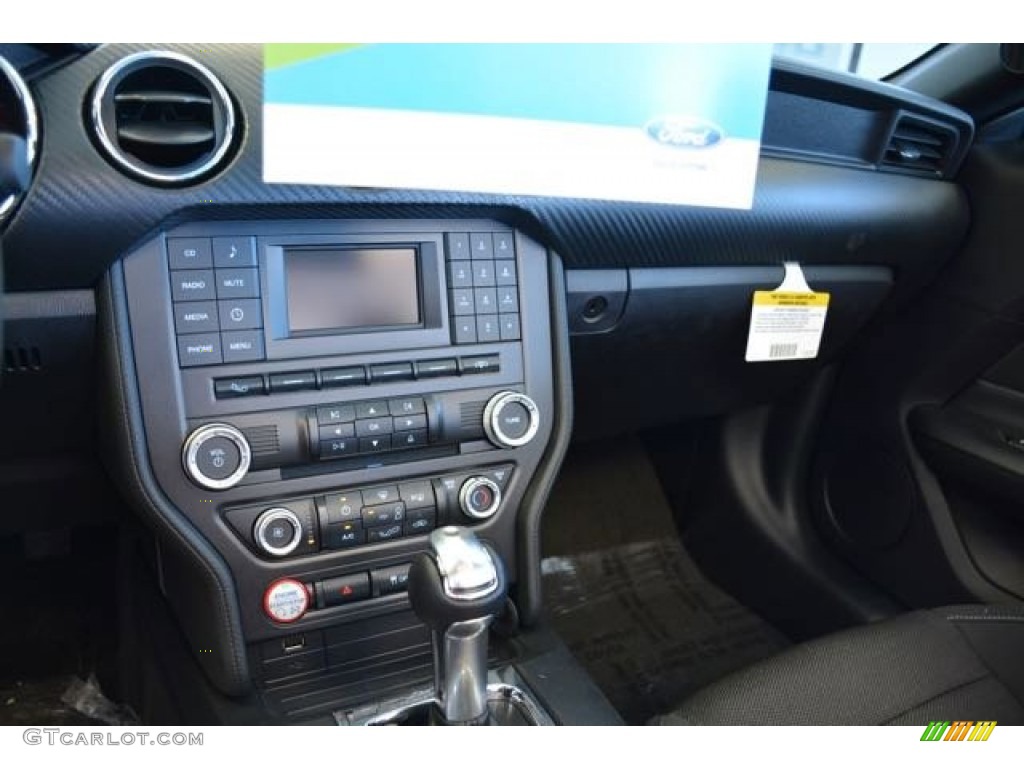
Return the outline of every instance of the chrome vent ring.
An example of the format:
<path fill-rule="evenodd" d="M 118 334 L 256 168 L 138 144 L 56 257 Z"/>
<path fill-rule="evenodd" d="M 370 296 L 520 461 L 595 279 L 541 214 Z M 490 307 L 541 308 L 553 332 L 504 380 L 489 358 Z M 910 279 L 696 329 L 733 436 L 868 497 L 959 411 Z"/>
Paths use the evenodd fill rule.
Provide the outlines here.
<path fill-rule="evenodd" d="M 17 70 L 4 58 L 0 55 L 0 108 L 8 100 L 13 102 L 13 107 L 0 130 L 11 130 L 22 136 L 25 140 L 29 169 L 33 168 L 38 148 L 39 132 L 39 120 L 35 102 L 29 88 Z M 13 194 L 0 199 L 0 223 L 15 206 L 19 196 Z M 8 114 L 8 110 L 0 109 L 0 114 Z"/>
<path fill-rule="evenodd" d="M 106 70 L 95 85 L 89 106 L 90 128 L 102 152 L 119 169 L 143 181 L 159 185 L 182 185 L 196 182 L 218 170 L 224 165 L 234 144 L 238 124 L 234 104 L 226 88 L 211 70 L 188 56 L 169 51 L 145 51 L 122 58 Z"/>

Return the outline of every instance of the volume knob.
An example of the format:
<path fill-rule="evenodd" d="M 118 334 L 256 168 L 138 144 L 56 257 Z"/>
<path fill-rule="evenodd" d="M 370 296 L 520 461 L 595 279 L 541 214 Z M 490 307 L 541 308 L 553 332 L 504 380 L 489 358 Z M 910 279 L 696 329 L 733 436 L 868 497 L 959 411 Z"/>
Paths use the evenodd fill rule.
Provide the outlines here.
<path fill-rule="evenodd" d="M 498 447 L 511 448 L 520 447 L 530 442 L 538 432 L 540 424 L 539 410 L 535 402 L 527 395 L 516 392 L 507 391 L 498 393 L 491 398 L 484 411 L 484 430 L 489 440 Z"/>
<path fill-rule="evenodd" d="M 211 490 L 223 490 L 233 487 L 244 477 L 251 463 L 251 449 L 243 433 L 232 425 L 221 423 L 202 425 L 190 435 L 184 444 L 182 458 L 184 469 L 191 480 L 201 487 Z"/>

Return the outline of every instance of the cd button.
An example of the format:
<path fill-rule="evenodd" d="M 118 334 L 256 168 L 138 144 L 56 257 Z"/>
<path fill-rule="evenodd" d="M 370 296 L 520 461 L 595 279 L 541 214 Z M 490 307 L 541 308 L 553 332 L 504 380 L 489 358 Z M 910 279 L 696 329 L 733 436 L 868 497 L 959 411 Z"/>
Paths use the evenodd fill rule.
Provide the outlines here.
<path fill-rule="evenodd" d="M 170 267 L 173 270 L 208 268 L 212 266 L 211 245 L 210 240 L 206 238 L 168 238 L 167 243 Z"/>

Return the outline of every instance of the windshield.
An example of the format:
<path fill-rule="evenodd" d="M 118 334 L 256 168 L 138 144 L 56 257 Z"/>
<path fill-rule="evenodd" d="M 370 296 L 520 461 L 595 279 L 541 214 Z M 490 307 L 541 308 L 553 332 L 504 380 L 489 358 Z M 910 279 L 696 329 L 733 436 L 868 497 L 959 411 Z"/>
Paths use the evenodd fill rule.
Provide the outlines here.
<path fill-rule="evenodd" d="M 899 70 L 936 47 L 937 43 L 782 43 L 774 45 L 775 56 L 796 60 L 824 68 L 853 73 L 872 79 L 883 79 Z"/>

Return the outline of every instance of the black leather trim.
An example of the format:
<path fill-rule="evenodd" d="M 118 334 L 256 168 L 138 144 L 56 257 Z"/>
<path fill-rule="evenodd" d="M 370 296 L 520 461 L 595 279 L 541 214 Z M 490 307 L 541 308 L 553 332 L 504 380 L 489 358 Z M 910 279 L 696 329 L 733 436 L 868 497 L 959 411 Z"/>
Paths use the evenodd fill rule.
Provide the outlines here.
<path fill-rule="evenodd" d="M 107 445 L 102 454 L 111 473 L 132 502 L 132 506 L 158 537 L 159 582 L 192 648 L 193 655 L 213 684 L 222 692 L 233 697 L 247 694 L 252 688 L 245 651 L 235 586 L 227 564 L 160 490 L 149 466 L 136 372 L 128 361 L 134 360 L 121 263 L 113 266 L 98 289 L 100 339 L 103 359 L 99 396 L 101 435 Z"/>

